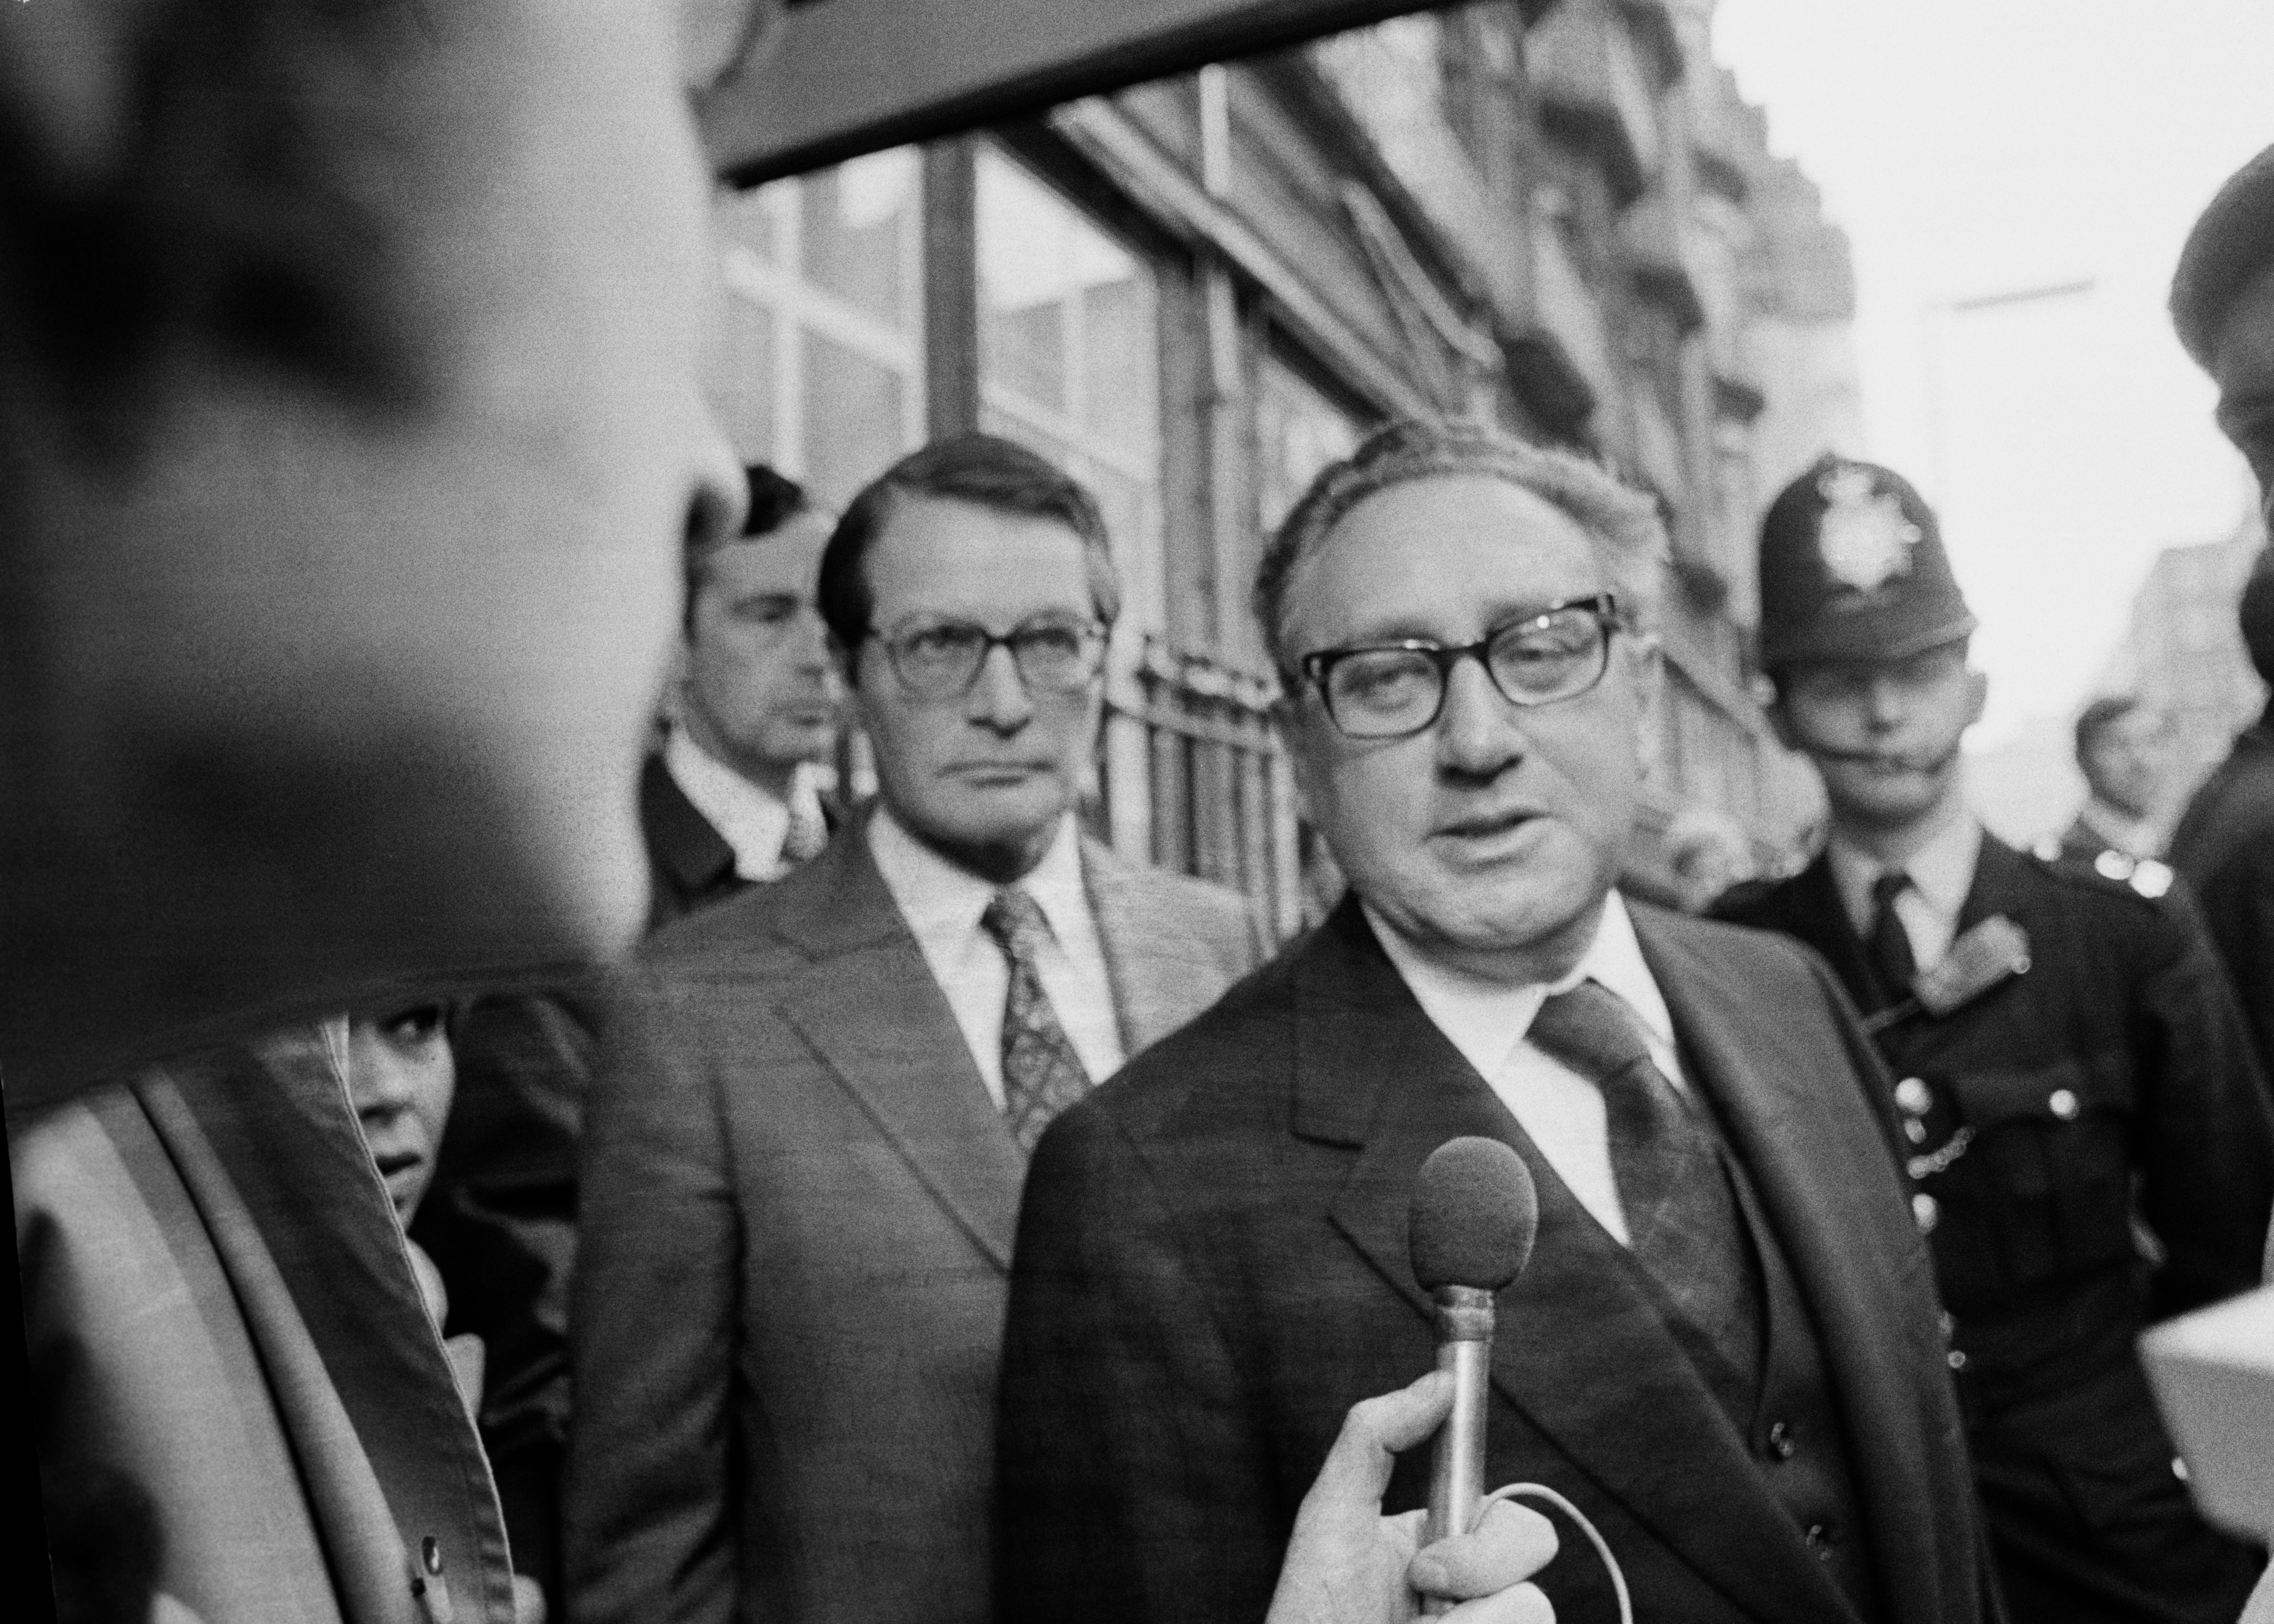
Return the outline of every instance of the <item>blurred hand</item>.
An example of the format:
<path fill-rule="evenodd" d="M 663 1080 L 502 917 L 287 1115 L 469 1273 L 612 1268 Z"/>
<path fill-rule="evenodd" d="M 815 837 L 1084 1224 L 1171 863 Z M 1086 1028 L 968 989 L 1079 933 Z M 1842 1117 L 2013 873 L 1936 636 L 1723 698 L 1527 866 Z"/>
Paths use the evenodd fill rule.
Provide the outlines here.
<path fill-rule="evenodd" d="M 1537 1513 L 1509 1502 L 1495 1502 L 1472 1531 L 1418 1549 L 1426 1513 L 1382 1515 L 1381 1504 L 1397 1454 L 1427 1440 L 1449 1412 L 1453 1389 L 1449 1377 L 1433 1372 L 1406 1388 L 1354 1405 L 1299 1511 L 1266 1624 L 1404 1624 L 1419 1616 L 1422 1596 L 1442 1597 L 1460 1603 L 1446 1616 L 1458 1624 L 1553 1624 L 1553 1610 L 1544 1595 L 1526 1581 L 1556 1554 L 1557 1540 L 1553 1526 Z"/>

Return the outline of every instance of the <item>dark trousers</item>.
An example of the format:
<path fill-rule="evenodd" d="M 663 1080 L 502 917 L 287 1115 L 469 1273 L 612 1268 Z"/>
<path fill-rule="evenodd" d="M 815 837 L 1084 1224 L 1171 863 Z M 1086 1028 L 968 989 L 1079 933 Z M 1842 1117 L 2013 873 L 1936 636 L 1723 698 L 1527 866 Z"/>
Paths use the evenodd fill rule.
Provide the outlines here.
<path fill-rule="evenodd" d="M 1993 1556 L 2013 1624 L 2234 1624 L 2265 1560 L 2263 1552 L 2215 1530 L 2200 1518 L 2173 1467 L 2175 1453 L 2136 1361 L 2128 1357 L 2103 1373 L 2056 1396 L 1984 1418 L 1972 1429 L 1976 1465 Z"/>

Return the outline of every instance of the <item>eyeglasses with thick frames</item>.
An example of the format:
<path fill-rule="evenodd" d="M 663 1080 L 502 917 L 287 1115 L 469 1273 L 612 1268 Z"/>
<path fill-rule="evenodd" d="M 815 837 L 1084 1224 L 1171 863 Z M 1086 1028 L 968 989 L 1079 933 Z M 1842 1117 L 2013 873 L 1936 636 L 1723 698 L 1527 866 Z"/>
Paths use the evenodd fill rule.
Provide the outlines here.
<path fill-rule="evenodd" d="M 999 635 L 975 623 L 951 619 L 909 619 L 878 638 L 901 686 L 916 698 L 937 701 L 959 698 L 971 691 L 994 648 L 1007 648 L 1020 680 L 1031 693 L 1068 693 L 1082 689 L 1099 671 L 1106 640 L 1105 628 L 1094 621 L 1056 617 L 1035 617 Z"/>
<path fill-rule="evenodd" d="M 1608 592 L 1559 602 L 1495 627 L 1480 641 L 1453 648 L 1423 639 L 1335 648 L 1306 654 L 1298 664 L 1302 676 L 1316 689 L 1329 718 L 1346 737 L 1367 740 L 1397 739 L 1421 733 L 1434 724 L 1442 712 L 1452 670 L 1463 658 L 1476 658 L 1504 699 L 1519 707 L 1536 708 L 1575 698 L 1596 687 L 1608 667 L 1611 634 L 1623 627 L 1614 594 Z"/>

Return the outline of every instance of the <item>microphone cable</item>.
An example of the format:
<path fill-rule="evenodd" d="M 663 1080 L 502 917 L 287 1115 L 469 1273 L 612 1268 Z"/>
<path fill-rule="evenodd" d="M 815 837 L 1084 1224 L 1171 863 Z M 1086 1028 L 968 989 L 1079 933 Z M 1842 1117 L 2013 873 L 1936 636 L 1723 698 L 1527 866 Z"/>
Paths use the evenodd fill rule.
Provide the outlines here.
<path fill-rule="evenodd" d="M 1605 1539 L 1580 1509 L 1559 1492 L 1540 1484 L 1521 1483 L 1504 1485 L 1486 1495 L 1480 1507 L 1479 1521 L 1490 1504 L 1505 1500 L 1536 1499 L 1561 1511 L 1579 1527 L 1593 1547 L 1613 1583 L 1622 1624 L 1634 1624 L 1630 1592 L 1622 1570 Z"/>

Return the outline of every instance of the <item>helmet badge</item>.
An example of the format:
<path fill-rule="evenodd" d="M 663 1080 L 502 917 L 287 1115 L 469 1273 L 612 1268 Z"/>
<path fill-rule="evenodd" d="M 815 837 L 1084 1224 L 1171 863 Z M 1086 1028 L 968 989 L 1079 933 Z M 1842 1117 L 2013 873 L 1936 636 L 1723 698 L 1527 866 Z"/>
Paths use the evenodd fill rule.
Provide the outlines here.
<path fill-rule="evenodd" d="M 1893 578 L 1910 572 L 1912 550 L 1922 538 L 1920 527 L 1907 518 L 1894 493 L 1875 493 L 1871 472 L 1849 464 L 1827 470 L 1817 482 L 1818 491 L 1827 505 L 1818 523 L 1818 549 L 1825 570 L 1835 583 L 1860 592 L 1871 592 Z"/>

